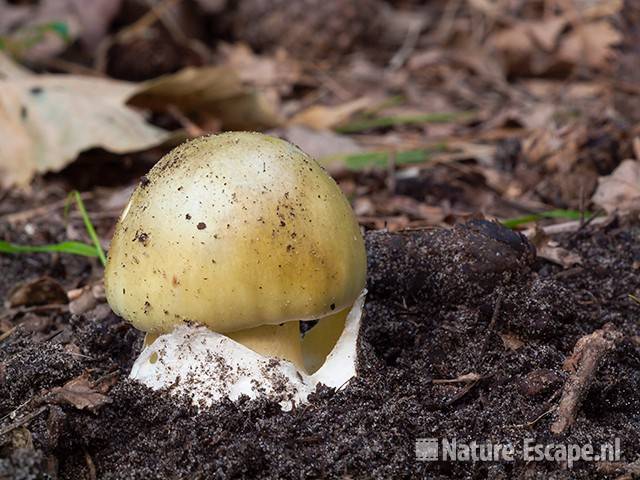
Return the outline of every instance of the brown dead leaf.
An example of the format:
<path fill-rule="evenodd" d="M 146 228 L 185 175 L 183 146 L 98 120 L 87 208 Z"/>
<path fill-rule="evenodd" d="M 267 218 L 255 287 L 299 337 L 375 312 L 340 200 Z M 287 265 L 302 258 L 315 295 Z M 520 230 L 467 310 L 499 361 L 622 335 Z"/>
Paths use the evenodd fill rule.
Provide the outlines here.
<path fill-rule="evenodd" d="M 550 52 L 556 48 L 560 35 L 569 22 L 564 17 L 552 17 L 539 21 L 528 22 L 526 25 L 529 34 L 536 43 L 544 50 Z"/>
<path fill-rule="evenodd" d="M 218 119 L 223 129 L 248 130 L 260 130 L 277 126 L 282 123 L 275 104 L 255 89 L 245 85 L 236 71 L 229 66 L 211 66 L 207 67 L 190 67 L 174 74 L 166 75 L 139 85 L 129 100 L 129 104 L 154 110 L 165 111 L 168 105 L 173 105 L 186 115 L 195 116 L 202 114 L 212 116 Z"/>
<path fill-rule="evenodd" d="M 190 68 L 140 84 L 72 75 L 35 75 L 19 66 L 0 54 L 0 138 L 7 139 L 0 144 L 0 185 L 27 184 L 36 172 L 58 171 L 76 158 L 79 153 L 90 148 L 99 147 L 115 153 L 124 153 L 146 149 L 158 145 L 170 137 L 169 133 L 147 123 L 142 115 L 128 105 L 164 111 L 170 106 L 176 107 L 185 115 L 215 117 L 224 129 L 259 130 L 276 126 L 282 123 L 276 109 L 263 94 L 244 84 L 236 72 L 230 66 Z"/>
<path fill-rule="evenodd" d="M 513 334 L 505 333 L 503 334 L 499 334 L 502 341 L 505 347 L 506 348 L 513 351 L 516 351 L 526 344 L 517 336 Z"/>
<path fill-rule="evenodd" d="M 429 206 L 410 197 L 401 195 L 392 195 L 381 209 L 384 213 L 393 214 L 403 214 L 409 216 L 410 218 L 424 220 L 427 224 L 434 225 L 441 224 L 449 213 L 439 206 Z"/>
<path fill-rule="evenodd" d="M 509 72 L 528 72 L 532 53 L 535 49 L 535 45 L 528 31 L 526 23 L 522 22 L 516 24 L 510 28 L 499 30 L 492 34 L 489 40 L 489 44 L 499 53 L 505 64 L 505 69 Z"/>
<path fill-rule="evenodd" d="M 303 125 L 318 130 L 328 130 L 342 123 L 348 119 L 354 114 L 363 110 L 371 106 L 373 102 L 369 97 L 362 97 L 361 98 L 335 106 L 327 106 L 317 105 L 310 107 L 295 115 L 290 121 L 291 124 L 296 124 Z"/>
<path fill-rule="evenodd" d="M 581 257 L 576 253 L 563 248 L 558 245 L 558 243 L 550 239 L 543 229 L 536 226 L 534 234 L 528 238 L 536 248 L 537 256 L 557 264 L 565 268 L 569 268 L 582 263 Z"/>
<path fill-rule="evenodd" d="M 235 45 L 223 45 L 220 50 L 224 60 L 223 65 L 230 67 L 238 76 L 245 86 L 253 88 L 257 90 L 274 112 L 281 110 L 281 97 L 291 94 L 293 87 L 300 79 L 302 73 L 300 64 L 288 56 L 285 50 L 279 49 L 272 55 L 265 54 L 257 56 L 246 44 L 237 44 Z"/>
<path fill-rule="evenodd" d="M 554 52 L 560 40 L 561 34 L 568 24 L 567 20 L 562 17 L 553 17 L 539 21 L 523 20 L 514 23 L 509 27 L 497 31 L 490 36 L 489 43 L 498 53 L 503 62 L 507 72 L 522 75 L 541 74 L 547 72 L 557 63 Z"/>
<path fill-rule="evenodd" d="M 357 153 L 363 150 L 358 143 L 350 137 L 338 134 L 331 131 L 321 131 L 308 128 L 301 125 L 293 125 L 271 132 L 293 143 L 318 161 L 322 165 L 326 167 L 330 166 L 335 158 L 342 155 Z"/>
<path fill-rule="evenodd" d="M 558 53 L 558 58 L 563 61 L 579 66 L 585 66 L 597 69 L 605 70 L 611 67 L 613 58 L 615 53 L 613 47 L 620 43 L 623 38 L 622 33 L 614 28 L 607 20 L 602 20 L 576 26 L 570 33 L 563 38 Z"/>
<path fill-rule="evenodd" d="M 610 17 L 619 13 L 622 9 L 624 4 L 624 0 L 574 0 L 575 5 L 580 11 L 582 17 L 592 20 L 602 18 Z"/>
<path fill-rule="evenodd" d="M 622 162 L 610 175 L 601 177 L 598 181 L 598 186 L 591 200 L 608 213 L 618 212 L 623 214 L 640 211 L 640 161 L 628 159 Z"/>
<path fill-rule="evenodd" d="M 66 304 L 68 300 L 65 289 L 56 281 L 49 277 L 45 276 L 17 286 L 9 294 L 7 302 L 9 308 L 13 308 L 21 306 L 50 305 L 53 304 Z"/>
<path fill-rule="evenodd" d="M 50 392 L 52 402 L 60 404 L 69 404 L 80 410 L 86 409 L 93 411 L 106 404 L 112 401 L 106 394 L 113 384 L 114 377 L 107 377 L 107 380 L 95 383 L 90 380 L 88 372 L 84 372 L 83 374 L 67 382 L 64 386 L 53 388 Z"/>
<path fill-rule="evenodd" d="M 169 137 L 167 132 L 148 124 L 142 115 L 124 104 L 139 88 L 134 84 L 103 79 L 70 75 L 35 75 L 19 67 L 0 53 L 0 136 L 3 140 L 0 144 L 0 185 L 27 184 L 36 172 L 57 171 L 75 159 L 80 152 L 97 146 L 116 153 L 123 153 L 145 149 L 159 144 Z"/>
<path fill-rule="evenodd" d="M 237 44 L 235 45 L 223 45 L 220 49 L 224 59 L 224 63 L 233 69 L 241 80 L 247 84 L 260 88 L 272 89 L 279 94 L 286 94 L 290 93 L 294 84 L 301 78 L 301 68 L 298 62 L 288 57 L 284 50 L 278 50 L 272 55 L 256 55 L 247 44 Z"/>

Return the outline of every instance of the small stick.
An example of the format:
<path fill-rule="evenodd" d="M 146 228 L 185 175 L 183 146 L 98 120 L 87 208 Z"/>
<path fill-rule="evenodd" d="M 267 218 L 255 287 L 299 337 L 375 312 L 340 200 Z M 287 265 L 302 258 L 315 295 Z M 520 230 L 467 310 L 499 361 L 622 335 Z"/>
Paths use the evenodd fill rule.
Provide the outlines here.
<path fill-rule="evenodd" d="M 545 234 L 549 235 L 554 234 L 574 232 L 581 228 L 580 221 L 570 221 L 568 222 L 541 227 Z M 598 225 L 606 222 L 608 217 L 592 217 L 585 222 L 584 226 L 590 225 Z M 535 234 L 535 228 L 531 228 L 520 232 L 529 238 Z"/>
<path fill-rule="evenodd" d="M 5 221 L 11 224 L 23 223 L 49 214 L 53 211 L 64 208 L 68 203 L 66 197 L 65 199 L 53 202 L 43 206 L 8 214 L 3 215 L 0 217 L 0 221 Z M 82 200 L 87 200 L 92 198 L 94 194 L 88 193 L 82 193 L 80 196 Z"/>
<path fill-rule="evenodd" d="M 5 435 L 9 433 L 19 427 L 26 424 L 46 410 L 48 409 L 48 405 L 43 405 L 43 406 L 19 419 L 2 429 L 0 429 L 0 437 Z"/>
<path fill-rule="evenodd" d="M 614 348 L 617 342 L 622 338 L 622 334 L 614 329 L 613 324 L 606 324 L 603 328 L 581 338 L 577 342 L 571 355 L 564 363 L 564 369 L 572 373 L 564 386 L 562 396 L 558 406 L 558 412 L 556 420 L 551 426 L 551 432 L 555 434 L 561 434 L 574 423 L 576 416 L 584 395 L 590 386 L 601 359 Z"/>
<path fill-rule="evenodd" d="M 90 455 L 86 449 L 84 451 L 85 462 L 87 466 L 89 479 L 92 480 L 96 480 L 97 476 L 96 468 L 94 463 Z"/>
<path fill-rule="evenodd" d="M 432 384 L 449 384 L 462 383 L 475 382 L 483 378 L 481 375 L 472 372 L 467 374 L 461 375 L 456 378 L 452 379 L 436 379 L 432 380 Z"/>
<path fill-rule="evenodd" d="M 522 428 L 523 427 L 530 427 L 534 425 L 542 419 L 557 409 L 557 407 L 552 407 L 546 411 L 538 416 L 534 420 L 526 422 L 522 424 L 515 424 L 514 427 Z"/>
<path fill-rule="evenodd" d="M 17 327 L 15 326 L 5 332 L 0 335 L 0 342 L 1 342 L 7 338 L 15 331 Z"/>

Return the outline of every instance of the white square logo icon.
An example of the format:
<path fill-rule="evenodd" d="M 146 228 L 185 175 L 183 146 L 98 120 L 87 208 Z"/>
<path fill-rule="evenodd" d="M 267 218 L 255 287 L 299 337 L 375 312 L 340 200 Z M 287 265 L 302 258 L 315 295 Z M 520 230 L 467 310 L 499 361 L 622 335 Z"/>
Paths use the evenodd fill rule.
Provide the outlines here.
<path fill-rule="evenodd" d="M 434 461 L 438 460 L 438 443 L 437 439 L 431 438 L 421 438 L 416 439 L 415 450 L 416 460 L 421 461 Z"/>

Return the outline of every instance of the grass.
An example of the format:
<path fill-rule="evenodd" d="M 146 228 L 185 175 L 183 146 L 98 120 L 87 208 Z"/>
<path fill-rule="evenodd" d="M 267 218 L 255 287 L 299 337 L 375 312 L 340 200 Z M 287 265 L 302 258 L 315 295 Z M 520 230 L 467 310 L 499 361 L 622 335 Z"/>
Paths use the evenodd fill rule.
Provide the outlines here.
<path fill-rule="evenodd" d="M 349 170 L 356 171 L 364 170 L 368 168 L 388 168 L 391 159 L 389 155 L 396 155 L 392 162 L 397 166 L 427 162 L 430 160 L 433 154 L 443 152 L 447 150 L 447 145 L 443 143 L 424 148 L 394 152 L 376 151 L 378 152 L 367 152 L 343 155 L 333 155 L 319 159 L 320 164 L 324 166 L 338 165 L 342 165 Z"/>
<path fill-rule="evenodd" d="M 92 245 L 81 242 L 71 241 L 66 241 L 54 244 L 44 245 L 19 245 L 4 241 L 0 241 L 0 253 L 11 254 L 53 253 L 61 253 L 77 255 L 89 257 L 98 257 L 102 263 L 103 267 L 106 266 L 106 257 L 94 227 L 90 219 L 80 195 L 78 191 L 72 191 L 67 198 L 67 203 L 65 207 L 65 218 L 72 203 L 74 200 L 80 213 L 86 230 L 93 243 Z"/>
<path fill-rule="evenodd" d="M 106 266 L 106 257 L 97 234 L 88 214 L 79 192 L 75 190 L 68 195 L 67 204 L 65 208 L 65 216 L 68 211 L 72 197 L 76 202 L 77 207 L 81 214 L 84 224 L 86 230 L 93 243 L 94 247 L 103 266 Z"/>
<path fill-rule="evenodd" d="M 513 229 L 525 224 L 542 220 L 543 219 L 556 219 L 579 220 L 583 217 L 586 221 L 594 215 L 592 212 L 582 212 L 575 210 L 568 210 L 558 209 L 549 211 L 532 214 L 504 220 L 501 221 L 502 225 L 508 228 Z"/>
<path fill-rule="evenodd" d="M 474 112 L 443 112 L 441 113 L 431 113 L 418 115 L 398 116 L 392 116 L 373 118 L 365 118 L 357 120 L 335 127 L 335 131 L 339 133 L 358 133 L 377 128 L 384 128 L 407 125 L 419 125 L 427 123 L 448 123 L 467 120 L 473 117 Z"/>
<path fill-rule="evenodd" d="M 70 241 L 62 242 L 54 244 L 38 246 L 26 245 L 17 245 L 4 241 L 0 241 L 0 253 L 13 254 L 49 253 L 63 253 L 72 254 L 90 257 L 97 257 L 98 254 L 94 246 L 80 242 Z"/>
<path fill-rule="evenodd" d="M 0 36 L 0 50 L 5 51 L 15 58 L 20 58 L 28 51 L 42 43 L 46 40 L 47 35 L 52 34 L 58 37 L 65 43 L 70 43 L 72 40 L 69 27 L 66 23 L 58 21 L 45 23 L 20 29 L 8 36 Z"/>

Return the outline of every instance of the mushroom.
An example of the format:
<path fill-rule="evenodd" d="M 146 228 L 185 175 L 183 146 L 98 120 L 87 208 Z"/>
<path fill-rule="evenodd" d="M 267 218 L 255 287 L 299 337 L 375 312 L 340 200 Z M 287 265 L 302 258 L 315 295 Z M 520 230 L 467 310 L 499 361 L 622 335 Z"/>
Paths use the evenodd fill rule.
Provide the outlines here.
<path fill-rule="evenodd" d="M 352 209 L 334 180 L 310 157 L 288 142 L 258 133 L 232 132 L 190 140 L 164 156 L 142 180 L 120 218 L 110 247 L 105 276 L 106 295 L 113 311 L 147 334 L 143 351 L 134 365 L 131 376 L 154 388 L 172 387 L 172 392 L 188 394 L 196 404 L 208 404 L 222 397 L 269 395 L 281 402 L 284 409 L 304 400 L 319 382 L 338 387 L 355 375 L 356 349 L 366 273 L 366 255 L 362 235 Z M 320 320 L 302 339 L 300 324 L 301 320 Z"/>

